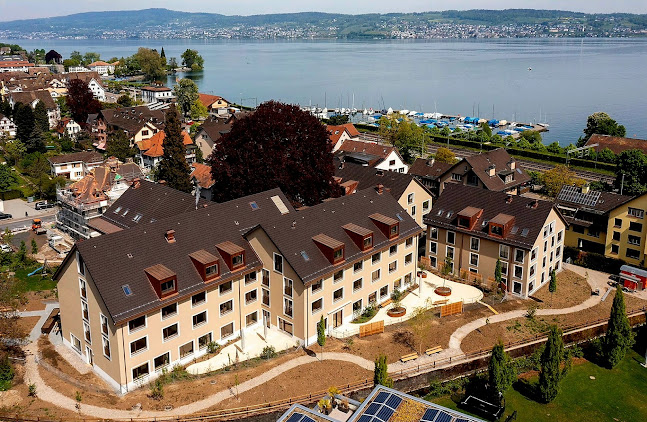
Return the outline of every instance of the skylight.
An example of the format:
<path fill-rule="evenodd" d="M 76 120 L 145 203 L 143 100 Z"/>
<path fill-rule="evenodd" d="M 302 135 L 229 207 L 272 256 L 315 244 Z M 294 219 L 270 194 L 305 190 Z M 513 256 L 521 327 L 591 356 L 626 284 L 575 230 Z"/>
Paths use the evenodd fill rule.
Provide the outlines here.
<path fill-rule="evenodd" d="M 521 236 L 523 237 L 527 237 L 528 233 L 529 235 L 529 230 L 528 228 L 524 228 L 522 231 Z"/>
<path fill-rule="evenodd" d="M 439 211 L 438 209 L 437 216 L 441 216 L 443 214 L 444 210 L 440 209 Z"/>
<path fill-rule="evenodd" d="M 448 218 L 452 217 L 454 213 L 452 212 L 454 211 L 448 211 L 447 214 L 447 218 Z"/>
<path fill-rule="evenodd" d="M 259 209 L 259 208 L 258 204 L 254 201 L 252 202 L 250 202 L 250 207 L 253 209 L 251 210 L 255 210 Z"/>
<path fill-rule="evenodd" d="M 511 230 L 511 234 L 516 234 L 518 232 L 519 228 L 520 227 L 514 226 Z"/>
<path fill-rule="evenodd" d="M 403 218 L 400 213 L 396 213 L 396 217 L 400 220 L 398 221 L 403 221 Z"/>
<path fill-rule="evenodd" d="M 307 253 L 305 252 L 307 251 L 302 250 L 300 253 L 303 258 L 305 261 L 309 261 L 310 259 Z"/>
<path fill-rule="evenodd" d="M 128 214 L 129 210 L 128 208 L 123 212 L 122 216 L 124 216 L 124 217 Z"/>
<path fill-rule="evenodd" d="M 141 220 L 142 216 L 142 214 L 138 213 L 138 215 L 137 213 L 133 219 L 134 222 L 139 222 Z"/>
<path fill-rule="evenodd" d="M 132 294 L 132 292 L 129 285 L 123 285 L 122 288 L 126 296 L 131 296 Z"/>
<path fill-rule="evenodd" d="M 118 207 L 114 210 L 115 215 L 116 214 L 119 213 L 121 211 L 122 207 L 120 206 Z"/>

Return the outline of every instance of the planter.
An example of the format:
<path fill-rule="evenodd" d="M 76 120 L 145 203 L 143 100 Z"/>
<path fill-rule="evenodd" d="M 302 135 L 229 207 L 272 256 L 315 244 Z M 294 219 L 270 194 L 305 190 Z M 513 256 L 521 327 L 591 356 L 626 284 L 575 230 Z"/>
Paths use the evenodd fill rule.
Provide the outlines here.
<path fill-rule="evenodd" d="M 449 287 L 437 287 L 434 291 L 434 293 L 440 296 L 446 297 L 451 295 L 451 288 Z"/>
<path fill-rule="evenodd" d="M 399 308 L 392 308 L 388 310 L 387 311 L 387 315 L 391 317 L 401 317 L 405 315 L 406 313 L 406 308 L 402 307 L 397 307 Z"/>

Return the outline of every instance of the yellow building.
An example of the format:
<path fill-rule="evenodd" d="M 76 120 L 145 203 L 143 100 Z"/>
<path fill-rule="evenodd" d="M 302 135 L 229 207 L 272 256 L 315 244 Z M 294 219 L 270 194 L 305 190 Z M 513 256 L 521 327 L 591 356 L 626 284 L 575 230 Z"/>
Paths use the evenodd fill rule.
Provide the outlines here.
<path fill-rule="evenodd" d="M 608 224 L 604 254 L 608 257 L 620 259 L 631 265 L 645 267 L 645 256 L 647 243 L 646 238 L 647 229 L 645 219 L 645 211 L 647 208 L 647 194 L 643 194 L 625 202 L 613 209 L 609 213 Z"/>

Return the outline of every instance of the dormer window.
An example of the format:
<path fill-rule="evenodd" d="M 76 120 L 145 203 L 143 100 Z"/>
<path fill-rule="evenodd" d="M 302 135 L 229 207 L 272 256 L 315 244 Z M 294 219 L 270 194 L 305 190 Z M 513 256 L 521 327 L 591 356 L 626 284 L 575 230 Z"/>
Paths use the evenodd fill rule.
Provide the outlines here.
<path fill-rule="evenodd" d="M 190 254 L 189 256 L 199 274 L 205 282 L 213 280 L 219 276 L 219 262 L 218 257 L 203 249 Z"/>
<path fill-rule="evenodd" d="M 359 226 L 355 224 L 350 223 L 343 226 L 344 229 L 349 236 L 361 251 L 365 251 L 373 247 L 373 232 L 363 227 Z"/>
<path fill-rule="evenodd" d="M 323 254 L 329 260 L 331 264 L 336 265 L 344 260 L 345 248 L 345 244 L 338 240 L 332 238 L 322 233 L 313 237 L 312 239 Z"/>
<path fill-rule="evenodd" d="M 218 274 L 218 265 L 216 264 L 212 264 L 214 265 L 210 265 L 205 268 L 205 272 L 208 278 L 216 275 Z"/>
<path fill-rule="evenodd" d="M 160 287 L 162 295 L 163 296 L 164 296 L 175 291 L 175 279 L 172 279 L 165 282 L 161 283 Z"/>
<path fill-rule="evenodd" d="M 229 267 L 230 270 L 232 271 L 240 269 L 244 267 L 245 263 L 244 257 L 245 251 L 241 246 L 237 245 L 230 241 L 226 241 L 215 246 Z"/>
<path fill-rule="evenodd" d="M 395 223 L 397 224 L 391 226 L 390 229 L 390 237 L 394 237 L 398 235 L 399 233 L 399 224 Z"/>
<path fill-rule="evenodd" d="M 385 216 L 379 213 L 375 213 L 369 216 L 369 217 L 373 222 L 390 241 L 399 235 L 399 221 L 393 218 Z"/>
<path fill-rule="evenodd" d="M 339 261 L 339 260 L 343 259 L 344 252 L 343 248 L 341 248 L 334 251 L 333 258 L 334 261 Z"/>
<path fill-rule="evenodd" d="M 493 235 L 501 237 L 503 237 L 503 227 L 496 225 L 491 225 L 490 228 L 490 234 Z"/>
<path fill-rule="evenodd" d="M 243 265 L 243 254 L 241 253 L 232 257 L 232 266 L 235 268 Z"/>
<path fill-rule="evenodd" d="M 160 299 L 164 299 L 172 295 L 176 294 L 178 290 L 177 285 L 177 274 L 168 268 L 161 264 L 157 264 L 144 270 L 153 288 Z"/>
<path fill-rule="evenodd" d="M 458 226 L 461 227 L 465 228 L 469 228 L 470 224 L 470 220 L 468 218 L 464 217 L 459 217 L 458 220 Z"/>
<path fill-rule="evenodd" d="M 373 243 L 373 239 L 372 235 L 365 237 L 363 242 L 364 248 L 364 249 L 368 249 L 372 247 Z"/>

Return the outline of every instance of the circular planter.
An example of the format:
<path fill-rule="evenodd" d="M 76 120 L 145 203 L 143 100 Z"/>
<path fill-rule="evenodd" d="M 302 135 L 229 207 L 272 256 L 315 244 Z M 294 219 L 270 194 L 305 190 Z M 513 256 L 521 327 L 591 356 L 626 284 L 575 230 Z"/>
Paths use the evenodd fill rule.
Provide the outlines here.
<path fill-rule="evenodd" d="M 436 294 L 440 296 L 446 297 L 451 295 L 451 288 L 449 287 L 438 287 L 434 290 L 435 294 Z"/>
<path fill-rule="evenodd" d="M 401 317 L 405 315 L 406 313 L 406 308 L 402 307 L 397 307 L 399 308 L 394 308 L 387 310 L 387 315 L 391 317 Z"/>

